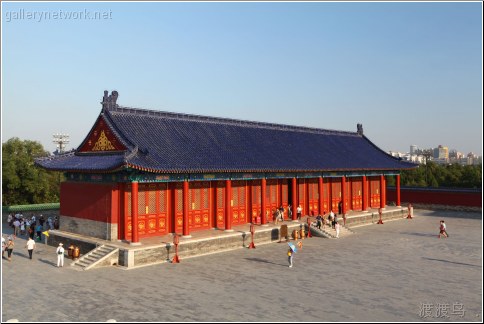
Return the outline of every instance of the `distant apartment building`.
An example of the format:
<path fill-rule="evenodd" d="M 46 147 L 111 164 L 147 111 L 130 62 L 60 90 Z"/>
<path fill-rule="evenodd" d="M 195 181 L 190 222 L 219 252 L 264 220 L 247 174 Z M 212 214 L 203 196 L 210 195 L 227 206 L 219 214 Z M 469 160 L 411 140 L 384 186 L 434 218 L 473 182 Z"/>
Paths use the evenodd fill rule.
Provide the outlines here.
<path fill-rule="evenodd" d="M 402 160 L 422 164 L 426 164 L 427 161 L 431 161 L 438 164 L 450 164 L 473 165 L 477 165 L 482 163 L 482 156 L 479 156 L 471 152 L 466 155 L 454 149 L 450 150 L 446 147 L 440 145 L 436 148 L 432 149 L 420 149 L 415 145 L 410 145 L 410 153 L 406 153 L 391 151 L 387 153 Z"/>
<path fill-rule="evenodd" d="M 410 155 L 417 155 L 417 151 L 418 149 L 417 145 L 411 145 L 410 148 Z"/>
<path fill-rule="evenodd" d="M 441 145 L 440 145 L 436 148 L 434 148 L 434 155 L 433 153 L 434 160 L 448 160 L 449 158 L 449 151 L 448 147 L 445 147 Z"/>

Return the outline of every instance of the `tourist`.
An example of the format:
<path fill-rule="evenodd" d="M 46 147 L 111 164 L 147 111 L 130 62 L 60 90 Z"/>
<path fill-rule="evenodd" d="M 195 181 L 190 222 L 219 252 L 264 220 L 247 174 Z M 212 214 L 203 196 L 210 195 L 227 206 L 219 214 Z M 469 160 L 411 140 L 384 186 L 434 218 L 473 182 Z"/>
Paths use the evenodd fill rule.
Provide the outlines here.
<path fill-rule="evenodd" d="M 39 218 L 39 222 L 42 227 L 42 231 L 43 230 L 45 219 L 43 215 L 41 214 Z"/>
<path fill-rule="evenodd" d="M 28 236 L 33 239 L 34 237 L 35 229 L 34 231 L 34 227 L 32 224 L 28 229 Z"/>
<path fill-rule="evenodd" d="M 292 220 L 292 215 L 293 215 L 292 211 L 292 207 L 289 203 L 288 208 L 288 214 L 289 220 Z"/>
<path fill-rule="evenodd" d="M 64 261 L 64 252 L 63 243 L 59 243 L 59 245 L 57 249 L 56 248 L 57 260 L 57 267 L 63 267 Z"/>
<path fill-rule="evenodd" d="M 330 222 L 332 228 L 334 229 L 335 225 L 334 221 L 335 219 L 335 213 L 334 215 L 333 210 L 331 210 L 328 218 Z"/>
<path fill-rule="evenodd" d="M 292 248 L 290 246 L 287 252 L 289 266 L 290 268 L 293 267 L 293 256 L 294 252 Z"/>
<path fill-rule="evenodd" d="M 280 220 L 280 211 L 279 209 L 275 209 L 273 213 L 273 216 L 275 225 L 277 225 Z"/>
<path fill-rule="evenodd" d="M 30 260 L 32 260 L 32 256 L 34 248 L 35 248 L 35 244 L 36 244 L 34 240 L 33 239 L 29 237 L 29 238 L 27 242 L 25 247 L 28 249 L 29 256 Z"/>
<path fill-rule="evenodd" d="M 25 227 L 25 220 L 23 219 L 21 219 L 20 224 L 20 235 L 22 235 L 22 236 L 26 234 Z"/>
<path fill-rule="evenodd" d="M 41 233 L 43 229 L 43 226 L 39 224 L 39 225 L 36 226 L 37 240 L 40 241 L 41 239 Z"/>
<path fill-rule="evenodd" d="M 441 219 L 440 224 L 440 228 L 439 237 L 440 239 L 442 235 L 443 236 L 446 238 L 448 237 L 448 234 L 446 230 L 446 225 L 443 219 L 442 221 Z"/>
<path fill-rule="evenodd" d="M 11 257 L 14 246 L 14 242 L 12 238 L 10 236 L 8 239 L 8 242 L 6 247 L 8 255 L 8 261 L 11 261 Z"/>
<path fill-rule="evenodd" d="M 335 221 L 336 239 L 337 238 L 339 238 L 340 229 L 340 225 L 339 222 Z"/>
<path fill-rule="evenodd" d="M 279 209 L 280 213 L 280 219 L 282 223 L 284 220 L 284 213 L 285 211 L 283 205 L 281 205 Z"/>
<path fill-rule="evenodd" d="M 319 214 L 316 218 L 317 223 L 317 227 L 320 231 L 321 230 L 322 220 L 322 216 L 320 215 Z"/>
<path fill-rule="evenodd" d="M 300 222 L 302 214 L 302 209 L 301 205 L 298 205 L 297 210 L 297 218 Z"/>
<path fill-rule="evenodd" d="M 6 249 L 6 240 L 2 234 L 1 242 L 2 240 L 2 258 L 4 257 L 4 253 Z"/>
<path fill-rule="evenodd" d="M 20 221 L 17 219 L 15 219 L 13 223 L 14 229 L 14 237 L 17 237 L 20 231 Z"/>
<path fill-rule="evenodd" d="M 13 222 L 14 218 L 12 214 L 13 213 L 10 213 L 7 218 L 7 222 L 10 227 L 14 226 L 13 225 Z"/>
<path fill-rule="evenodd" d="M 54 229 L 53 222 L 53 220 L 51 216 L 49 216 L 47 221 L 48 227 L 49 231 L 50 230 Z"/>

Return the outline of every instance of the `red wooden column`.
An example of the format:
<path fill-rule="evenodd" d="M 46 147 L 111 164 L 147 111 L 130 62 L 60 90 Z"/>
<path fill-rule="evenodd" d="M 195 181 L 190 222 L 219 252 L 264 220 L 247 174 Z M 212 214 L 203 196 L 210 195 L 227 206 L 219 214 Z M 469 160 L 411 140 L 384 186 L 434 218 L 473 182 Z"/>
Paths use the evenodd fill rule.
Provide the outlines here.
<path fill-rule="evenodd" d="M 342 211 L 343 216 L 346 212 L 346 180 L 345 176 L 342 176 L 341 181 L 341 192 L 342 210 Z"/>
<path fill-rule="evenodd" d="M 387 200 L 386 183 L 386 178 L 387 177 L 383 176 L 383 204 L 384 207 L 383 208 L 387 205 L 386 200 Z"/>
<path fill-rule="evenodd" d="M 384 194 L 385 188 L 385 184 L 384 175 L 380 175 L 380 208 L 384 209 L 383 208 L 385 207 Z"/>
<path fill-rule="evenodd" d="M 131 210 L 132 232 L 132 238 L 131 242 L 134 243 L 139 243 L 138 226 L 138 183 L 139 182 L 135 181 L 131 183 Z"/>
<path fill-rule="evenodd" d="M 124 239 L 123 230 L 125 222 L 126 217 L 125 216 L 125 192 L 126 190 L 125 183 L 118 183 L 119 192 L 118 209 L 118 235 L 117 239 L 120 240 Z"/>
<path fill-rule="evenodd" d="M 400 187 L 400 174 L 396 175 L 396 205 L 399 207 L 401 207 Z"/>
<path fill-rule="evenodd" d="M 319 201 L 319 215 L 323 215 L 324 211 L 323 210 L 323 178 L 320 176 L 318 180 L 318 185 Z"/>
<path fill-rule="evenodd" d="M 367 211 L 368 207 L 368 189 L 367 180 L 365 175 L 363 175 L 362 178 L 362 211 Z"/>
<path fill-rule="evenodd" d="M 266 207 L 266 180 L 267 179 L 263 178 L 261 180 L 261 223 L 262 225 L 267 224 Z"/>
<path fill-rule="evenodd" d="M 186 179 L 183 183 L 183 194 L 182 192 L 183 198 L 183 226 L 182 235 L 184 236 L 188 236 L 190 235 L 189 226 L 189 212 L 188 214 L 189 208 L 189 202 L 188 198 L 189 184 L 187 180 Z"/>
<path fill-rule="evenodd" d="M 292 216 L 292 220 L 295 221 L 297 221 L 297 185 L 297 180 L 294 176 L 294 178 L 292 178 L 292 202 L 291 202 L 293 210 Z"/>
<path fill-rule="evenodd" d="M 226 180 L 225 191 L 225 195 L 226 199 L 225 204 L 225 230 L 228 231 L 232 231 L 232 193 L 231 180 L 229 179 L 230 180 Z"/>

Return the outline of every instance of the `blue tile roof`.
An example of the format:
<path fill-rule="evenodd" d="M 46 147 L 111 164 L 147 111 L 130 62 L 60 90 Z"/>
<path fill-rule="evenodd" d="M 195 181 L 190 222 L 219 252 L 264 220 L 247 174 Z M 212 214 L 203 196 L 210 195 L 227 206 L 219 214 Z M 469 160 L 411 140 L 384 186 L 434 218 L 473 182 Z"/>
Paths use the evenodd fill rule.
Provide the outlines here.
<path fill-rule="evenodd" d="M 414 163 L 405 162 L 391 156 L 380 149 L 364 136 L 354 132 L 337 131 L 303 127 L 236 120 L 120 107 L 116 105 L 114 108 L 104 109 L 101 114 L 109 127 L 123 144 L 128 148 L 126 152 L 116 154 L 110 153 L 82 153 L 76 152 L 54 158 L 40 160 L 36 163 L 45 168 L 54 170 L 91 172 L 100 171 L 110 171 L 128 167 L 150 172 L 169 173 L 234 172 L 290 172 L 380 170 L 397 170 L 417 167 Z"/>

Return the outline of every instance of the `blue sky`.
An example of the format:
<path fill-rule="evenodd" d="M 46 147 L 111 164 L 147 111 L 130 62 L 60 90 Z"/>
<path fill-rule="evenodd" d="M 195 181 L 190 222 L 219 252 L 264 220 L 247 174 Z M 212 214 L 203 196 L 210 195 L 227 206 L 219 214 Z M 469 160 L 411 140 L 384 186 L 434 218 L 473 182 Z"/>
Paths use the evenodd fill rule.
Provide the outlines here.
<path fill-rule="evenodd" d="M 40 141 L 48 151 L 53 151 L 52 134 L 59 132 L 71 134 L 69 148 L 77 147 L 88 133 L 101 109 L 100 103 L 104 90 L 118 90 L 118 103 L 122 106 L 350 131 L 356 131 L 356 123 L 362 123 L 365 135 L 382 149 L 407 152 L 411 143 L 426 149 L 440 144 L 465 153 L 472 152 L 482 155 L 482 4 L 478 2 L 456 3 L 378 3 L 334 3 L 330 2 L 308 3 L 101 3 L 2 3 L 2 142 L 14 137 Z M 85 19 L 86 14 L 103 13 L 105 19 Z M 49 14 L 51 18 L 39 19 L 40 13 Z"/>

